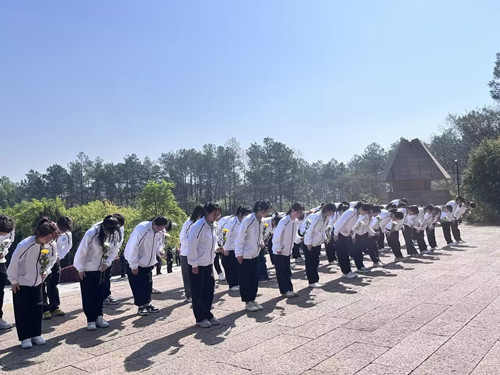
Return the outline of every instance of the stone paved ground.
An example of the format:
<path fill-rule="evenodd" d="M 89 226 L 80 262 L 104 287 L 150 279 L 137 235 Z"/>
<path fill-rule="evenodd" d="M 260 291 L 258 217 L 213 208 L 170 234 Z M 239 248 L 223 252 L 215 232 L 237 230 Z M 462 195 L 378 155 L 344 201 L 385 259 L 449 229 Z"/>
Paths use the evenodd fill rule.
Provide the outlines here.
<path fill-rule="evenodd" d="M 257 313 L 246 313 L 238 296 L 228 293 L 226 283 L 217 284 L 214 311 L 223 325 L 205 330 L 195 328 L 191 308 L 183 302 L 180 272 L 154 277 L 154 286 L 166 292 L 155 298 L 155 304 L 162 309 L 160 313 L 146 317 L 137 317 L 127 281 L 117 281 L 112 284 L 113 294 L 122 301 L 120 305 L 105 309 L 112 327 L 91 332 L 85 330 L 85 320 L 81 307 L 78 285 L 62 285 L 62 308 L 67 312 L 66 316 L 43 323 L 44 338 L 48 339 L 47 346 L 21 350 L 14 330 L 0 335 L 0 363 L 2 370 L 14 374 L 120 374 L 128 372 L 142 372 L 149 375 L 164 374 L 337 374 L 377 375 L 382 374 L 500 374 L 500 227 L 481 227 L 465 226 L 463 232 L 468 244 L 397 264 L 392 264 L 353 281 L 341 280 L 338 266 L 325 266 L 326 260 L 322 260 L 320 280 L 326 283 L 324 290 L 308 290 L 303 267 L 298 267 L 294 273 L 294 284 L 301 297 L 289 300 L 281 299 L 275 281 L 260 286 L 258 299 L 265 309 Z M 6 301 L 6 319 L 13 320 L 12 304 Z M 386 253 L 382 259 L 388 263 L 393 257 Z M 444 243 L 440 232 L 437 242 Z"/>

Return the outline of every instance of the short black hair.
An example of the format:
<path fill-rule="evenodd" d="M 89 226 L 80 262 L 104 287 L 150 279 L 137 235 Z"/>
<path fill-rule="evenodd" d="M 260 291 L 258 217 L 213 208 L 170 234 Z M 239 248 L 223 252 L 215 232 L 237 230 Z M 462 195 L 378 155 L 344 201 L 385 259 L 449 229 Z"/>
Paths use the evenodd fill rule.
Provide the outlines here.
<path fill-rule="evenodd" d="M 5 215 L 0 215 L 0 232 L 5 233 L 11 233 L 15 228 L 15 224 L 14 219 L 9 216 Z"/>
<path fill-rule="evenodd" d="M 394 215 L 397 220 L 400 220 L 404 218 L 404 214 L 401 212 L 395 212 Z"/>

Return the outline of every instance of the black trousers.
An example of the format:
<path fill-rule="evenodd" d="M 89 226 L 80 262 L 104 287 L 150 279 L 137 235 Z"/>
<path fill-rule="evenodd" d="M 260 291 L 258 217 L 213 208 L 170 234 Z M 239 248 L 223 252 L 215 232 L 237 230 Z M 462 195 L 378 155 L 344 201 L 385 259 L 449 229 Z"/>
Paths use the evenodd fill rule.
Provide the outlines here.
<path fill-rule="evenodd" d="M 159 262 L 155 265 L 156 271 L 156 275 L 162 274 L 161 273 L 162 263 L 162 259 L 161 257 L 157 255 L 156 258 L 157 262 Z"/>
<path fill-rule="evenodd" d="M 42 284 L 43 300 L 43 311 L 54 311 L 59 308 L 60 304 L 59 290 L 57 286 L 60 280 L 60 263 L 58 260 L 54 265 L 51 270 L 51 274 L 48 275 Z"/>
<path fill-rule="evenodd" d="M 371 237 L 367 237 L 366 242 L 369 255 L 372 262 L 376 263 L 380 261 L 379 254 L 378 238 L 379 238 L 378 234 L 375 236 Z"/>
<path fill-rule="evenodd" d="M 435 234 L 435 228 L 432 229 L 426 228 L 427 240 L 428 238 L 429 245 L 432 249 L 433 248 L 437 247 L 437 244 Z"/>
<path fill-rule="evenodd" d="M 450 230 L 451 230 L 451 223 L 449 222 L 442 222 L 441 225 L 442 225 L 443 233 L 445 239 L 448 245 L 452 243 L 453 243 Z"/>
<path fill-rule="evenodd" d="M 122 253 L 119 257 L 120 261 L 121 271 L 121 276 L 122 278 L 125 277 L 127 268 L 127 262 L 123 254 Z"/>
<path fill-rule="evenodd" d="M 4 263 L 0 263 L 0 319 L 3 318 L 3 310 L 4 290 L 7 278 L 6 271 L 6 264 Z"/>
<path fill-rule="evenodd" d="M 187 256 L 180 255 L 181 267 L 181 271 L 183 280 L 185 296 L 187 298 L 191 298 L 191 289 L 190 276 L 189 265 L 187 260 Z"/>
<path fill-rule="evenodd" d="M 293 291 L 293 286 L 291 280 L 291 275 L 292 275 L 290 267 L 290 256 L 282 255 L 276 255 L 276 253 L 274 257 L 275 261 L 275 267 L 277 280 L 279 288 L 281 294 L 285 294 L 289 291 Z"/>
<path fill-rule="evenodd" d="M 355 262 L 356 267 L 358 270 L 362 268 L 364 268 L 363 257 L 364 251 L 367 250 L 367 234 L 363 235 L 356 235 L 356 239 L 353 243 L 351 240 L 350 253 L 351 256 Z"/>
<path fill-rule="evenodd" d="M 335 243 L 332 238 L 328 243 L 326 247 L 326 252 L 327 258 L 330 263 L 336 260 L 337 260 L 336 253 Z"/>
<path fill-rule="evenodd" d="M 455 220 L 451 222 L 451 230 L 454 238 L 457 242 L 462 240 L 461 237 L 461 233 L 459 228 L 459 224 L 458 220 Z"/>
<path fill-rule="evenodd" d="M 340 268 L 343 274 L 347 274 L 353 271 L 351 269 L 350 262 L 349 249 L 351 245 L 351 238 L 339 234 L 338 239 L 335 245 Z"/>
<path fill-rule="evenodd" d="M 275 263 L 275 254 L 273 252 L 273 246 L 272 239 L 273 238 L 269 239 L 268 244 L 267 246 L 270 259 L 272 265 L 276 264 Z"/>
<path fill-rule="evenodd" d="M 20 286 L 20 290 L 13 294 L 13 303 L 17 334 L 20 341 L 31 338 L 36 337 L 41 335 L 42 317 L 43 310 L 42 291 L 41 283 L 40 285 L 34 287 Z"/>
<path fill-rule="evenodd" d="M 225 255 L 222 256 L 222 265 L 225 271 L 226 280 L 228 284 L 229 288 L 239 285 L 238 276 L 238 268 L 239 264 L 235 256 L 234 250 L 229 250 L 227 256 Z"/>
<path fill-rule="evenodd" d="M 172 269 L 173 265 L 173 261 L 171 260 L 167 260 L 167 273 L 172 273 L 173 271 Z"/>
<path fill-rule="evenodd" d="M 427 249 L 427 244 L 426 244 L 424 235 L 424 231 L 416 231 L 415 235 L 417 240 L 417 242 L 420 252 L 428 250 Z"/>
<path fill-rule="evenodd" d="M 378 235 L 377 239 L 378 249 L 380 250 L 384 248 L 384 242 L 385 238 L 383 230 L 379 229 L 378 231 Z"/>
<path fill-rule="evenodd" d="M 82 300 L 83 310 L 87 318 L 87 322 L 95 322 L 97 317 L 103 315 L 102 308 L 103 310 L 103 301 L 107 296 L 108 284 L 109 282 L 104 272 L 104 274 L 99 271 L 86 271 L 84 279 L 80 281 Z"/>
<path fill-rule="evenodd" d="M 214 259 L 214 266 L 216 270 L 217 274 L 219 274 L 223 273 L 221 267 L 220 263 L 221 253 L 216 253 L 216 255 Z"/>
<path fill-rule="evenodd" d="M 134 298 L 134 304 L 139 307 L 150 304 L 151 300 L 152 284 L 152 271 L 153 267 L 148 267 L 144 268 L 139 266 L 138 269 L 138 274 L 134 275 L 131 271 L 130 267 L 127 268 L 127 273 L 129 282 Z"/>
<path fill-rule="evenodd" d="M 405 240 L 406 248 L 408 255 L 412 255 L 418 253 L 413 243 L 413 229 L 406 225 L 404 225 L 403 234 Z"/>
<path fill-rule="evenodd" d="M 292 256 L 295 260 L 296 259 L 301 257 L 300 251 L 301 245 L 299 242 L 299 244 L 295 243 L 292 250 Z"/>
<path fill-rule="evenodd" d="M 319 257 L 321 249 L 321 246 L 316 246 L 311 248 L 309 251 L 305 243 L 303 249 L 305 256 L 305 262 L 306 274 L 309 284 L 317 283 L 319 280 L 318 268 L 319 264 Z"/>
<path fill-rule="evenodd" d="M 239 278 L 240 292 L 241 298 L 243 302 L 250 302 L 255 301 L 258 289 L 258 278 L 257 273 L 258 257 L 251 259 L 243 259 L 242 264 L 239 265 Z"/>
<path fill-rule="evenodd" d="M 268 273 L 267 265 L 267 261 L 265 255 L 266 251 L 265 248 L 262 248 L 259 253 L 258 257 L 257 268 L 257 273 L 258 279 L 259 281 L 268 280 L 270 279 Z"/>
<path fill-rule="evenodd" d="M 201 322 L 206 319 L 209 320 L 213 318 L 213 314 L 211 312 L 214 294 L 215 282 L 212 265 L 206 266 L 198 266 L 198 274 L 192 274 L 192 267 L 189 265 L 192 299 L 193 310 L 196 322 Z"/>
<path fill-rule="evenodd" d="M 180 266 L 180 256 L 176 255 L 175 257 L 175 261 L 177 266 Z"/>
<path fill-rule="evenodd" d="M 111 281 L 111 276 L 112 266 L 109 266 L 104 272 L 103 278 L 106 279 L 106 282 L 103 281 L 102 284 L 103 284 L 105 288 L 104 293 L 104 298 L 106 298 L 111 295 L 111 289 L 110 291 Z"/>
<path fill-rule="evenodd" d="M 393 253 L 396 258 L 403 258 L 403 256 L 401 250 L 401 246 L 399 238 L 399 231 L 391 231 L 387 236 L 387 242 Z"/>

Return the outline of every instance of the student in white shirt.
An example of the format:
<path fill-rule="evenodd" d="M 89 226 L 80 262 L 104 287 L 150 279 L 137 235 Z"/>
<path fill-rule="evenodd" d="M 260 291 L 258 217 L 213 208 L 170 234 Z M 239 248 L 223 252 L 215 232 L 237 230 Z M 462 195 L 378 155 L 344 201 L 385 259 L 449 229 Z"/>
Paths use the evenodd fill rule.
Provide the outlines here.
<path fill-rule="evenodd" d="M 157 262 L 157 256 L 164 257 L 164 244 L 166 233 L 172 229 L 172 222 L 168 219 L 162 216 L 158 216 L 150 220 L 139 223 L 134 229 L 127 243 L 124 253 L 126 259 L 128 263 L 128 267 L 127 271 L 129 283 L 134 297 L 134 303 L 138 308 L 138 315 L 145 316 L 151 313 L 156 313 L 160 310 L 151 304 L 151 296 L 153 287 L 152 274 L 152 270 Z"/>
<path fill-rule="evenodd" d="M 272 242 L 272 250 L 275 256 L 275 263 L 276 275 L 280 292 L 283 297 L 289 298 L 299 296 L 293 289 L 293 285 L 291 279 L 290 256 L 294 245 L 298 236 L 298 218 L 303 214 L 304 206 L 302 203 L 294 203 L 285 217 L 279 221 L 273 235 Z"/>
<path fill-rule="evenodd" d="M 187 258 L 188 250 L 188 243 L 189 233 L 192 226 L 202 217 L 204 210 L 203 205 L 197 204 L 193 210 L 189 219 L 185 221 L 180 232 L 180 258 L 181 270 L 184 288 L 184 292 L 185 302 L 190 303 L 192 302 L 191 291 L 190 276 L 190 272 Z"/>
<path fill-rule="evenodd" d="M 121 303 L 111 295 L 111 279 L 112 265 L 106 269 L 105 274 L 106 279 L 107 278 L 108 282 L 106 283 L 107 289 L 105 293 L 104 305 L 116 305 Z M 124 240 L 124 230 L 125 220 L 124 216 L 119 213 L 114 213 L 112 216 L 116 218 L 118 221 L 120 228 L 119 228 L 121 239 L 118 245 L 118 253 L 120 253 Z M 113 259 L 111 263 L 113 263 Z"/>
<path fill-rule="evenodd" d="M 453 207 L 452 212 L 453 216 L 453 220 L 451 222 L 451 231 L 455 240 L 454 245 L 458 245 L 462 242 L 460 229 L 458 228 L 461 217 L 466 210 L 466 204 L 465 199 L 461 196 L 457 196 L 456 199 L 449 202 L 446 204 Z"/>
<path fill-rule="evenodd" d="M 388 244 L 392 251 L 395 257 L 396 262 L 404 260 L 404 258 L 401 252 L 401 244 L 399 238 L 399 234 L 400 228 L 403 224 L 404 218 L 404 213 L 395 209 L 389 210 L 391 216 L 391 220 L 387 224 L 385 228 L 386 232 L 387 240 Z"/>
<path fill-rule="evenodd" d="M 255 301 L 258 289 L 257 263 L 260 250 L 264 247 L 262 218 L 268 216 L 272 206 L 269 201 L 257 201 L 254 206 L 253 213 L 245 218 L 241 223 L 235 245 L 235 255 L 240 265 L 239 269 L 240 293 L 242 301 L 245 302 L 245 308 L 247 311 L 254 312 L 264 308 Z"/>
<path fill-rule="evenodd" d="M 27 349 L 35 345 L 45 345 L 45 341 L 41 336 L 41 331 L 43 307 L 41 284 L 50 272 L 51 268 L 57 259 L 57 246 L 55 241 L 59 233 L 56 224 L 45 217 L 38 222 L 33 236 L 26 238 L 18 244 L 12 255 L 7 272 L 8 278 L 12 287 L 14 311 L 17 333 L 23 349 Z"/>
<path fill-rule="evenodd" d="M 453 220 L 453 207 L 450 205 L 446 205 L 442 207 L 442 211 L 440 219 L 441 225 L 443 230 L 443 234 L 448 246 L 454 244 L 454 243 L 451 236 L 451 224 Z"/>
<path fill-rule="evenodd" d="M 219 321 L 215 318 L 211 312 L 214 294 L 215 281 L 213 273 L 213 263 L 216 249 L 218 248 L 216 220 L 221 216 L 221 207 L 217 204 L 209 203 L 204 206 L 204 215 L 191 227 L 188 242 L 188 262 L 190 270 L 190 276 L 192 299 L 193 311 L 197 325 L 203 328 L 207 328 L 213 325 L 218 325 Z"/>
<path fill-rule="evenodd" d="M 326 230 L 330 217 L 335 213 L 336 207 L 332 202 L 324 205 L 319 212 L 309 215 L 307 219 L 306 229 L 304 234 L 305 258 L 306 273 L 310 288 L 318 288 L 323 287 L 323 284 L 319 283 L 319 273 L 318 275 L 319 257 L 322 244 L 326 243 Z"/>
<path fill-rule="evenodd" d="M 371 212 L 369 214 L 370 219 L 369 226 L 367 230 L 368 237 L 366 239 L 367 242 L 366 245 L 370 257 L 373 263 L 373 267 L 383 267 L 384 263 L 380 260 L 379 253 L 379 248 L 378 244 L 380 229 L 380 225 L 383 221 L 381 214 L 382 207 L 378 206 L 372 206 Z M 387 210 L 385 213 L 389 216 Z"/>
<path fill-rule="evenodd" d="M 226 277 L 221 267 L 223 252 L 223 245 L 222 240 L 225 228 L 226 230 L 230 222 L 234 218 L 234 214 L 222 217 L 216 221 L 218 242 L 218 248 L 216 249 L 216 253 L 213 264 L 218 276 L 217 277 L 218 281 L 221 282 L 226 280 Z"/>
<path fill-rule="evenodd" d="M 434 206 L 432 214 L 432 219 L 431 223 L 426 229 L 426 233 L 429 244 L 431 248 L 431 252 L 432 252 L 438 248 L 437 245 L 435 234 L 435 224 L 440 220 L 441 212 L 441 207 L 437 206 Z"/>
<path fill-rule="evenodd" d="M 416 224 L 414 228 L 415 228 L 415 234 L 417 241 L 420 253 L 423 254 L 428 254 L 428 247 L 425 241 L 425 233 L 427 228 L 432 225 L 433 219 L 433 213 L 434 205 L 428 205 L 423 208 L 423 215 L 418 219 Z"/>
<path fill-rule="evenodd" d="M 340 203 L 336 203 L 336 211 L 334 215 L 330 218 L 327 229 L 327 240 L 328 242 L 326 247 L 326 251 L 327 257 L 329 264 L 333 264 L 337 260 L 336 253 L 335 243 L 333 239 L 334 235 L 333 234 L 336 223 L 343 213 L 349 208 L 349 204 L 346 202 L 342 202 Z"/>
<path fill-rule="evenodd" d="M 15 237 L 15 224 L 14 220 L 10 217 L 5 215 L 0 215 L 0 330 L 7 330 L 12 328 L 12 324 L 8 322 L 3 319 L 3 307 L 4 293 L 5 285 L 7 280 L 7 276 L 6 257 L 9 252 L 9 249 L 14 241 Z"/>
<path fill-rule="evenodd" d="M 118 252 L 119 246 L 121 240 L 119 221 L 114 217 L 111 215 L 105 217 L 101 223 L 93 226 L 86 232 L 76 251 L 73 265 L 79 273 L 83 310 L 87 320 L 87 330 L 92 331 L 98 327 L 103 328 L 109 327 L 109 323 L 103 318 L 103 303 L 108 286 L 107 287 L 108 280 L 105 274 L 106 269 L 110 267 Z"/>
<path fill-rule="evenodd" d="M 57 221 L 57 226 L 60 234 L 57 240 L 57 248 L 58 256 L 56 261 L 49 274 L 42 284 L 43 298 L 43 319 L 47 320 L 52 318 L 54 316 L 63 316 L 66 314 L 59 308 L 60 302 L 59 291 L 57 286 L 60 280 L 60 262 L 68 253 L 71 249 L 72 245 L 72 232 L 73 222 L 71 218 L 67 216 L 61 216 Z"/>
<path fill-rule="evenodd" d="M 409 256 L 413 256 L 419 254 L 415 247 L 413 243 L 414 226 L 416 225 L 416 222 L 419 211 L 417 206 L 410 206 L 406 208 L 406 214 L 403 227 L 403 234 L 406 246 L 406 249 Z"/>
<path fill-rule="evenodd" d="M 222 234 L 223 248 L 222 264 L 225 270 L 226 278 L 228 285 L 230 291 L 239 291 L 239 281 L 238 274 L 239 264 L 235 256 L 235 244 L 241 223 L 245 217 L 252 213 L 252 209 L 248 206 L 239 206 L 234 217 L 229 222 Z M 218 241 L 221 241 L 220 237 Z"/>

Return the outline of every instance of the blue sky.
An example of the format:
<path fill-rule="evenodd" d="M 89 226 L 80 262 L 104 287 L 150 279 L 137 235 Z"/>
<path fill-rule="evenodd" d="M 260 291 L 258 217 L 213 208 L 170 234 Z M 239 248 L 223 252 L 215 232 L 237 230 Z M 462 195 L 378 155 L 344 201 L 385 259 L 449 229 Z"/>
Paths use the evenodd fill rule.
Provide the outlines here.
<path fill-rule="evenodd" d="M 500 52 L 500 2 L 496 0 L 460 1 L 335 1 L 254 0 L 250 1 L 129 0 L 43 1 L 3 0 L 0 4 L 0 115 L 2 154 L 1 174 L 17 181 L 31 168 L 41 171 L 53 163 L 65 165 L 81 151 L 116 163 L 130 153 L 156 158 L 163 152 L 185 148 L 199 148 L 206 143 L 222 144 L 233 136 L 245 147 L 268 136 L 287 144 L 309 161 L 336 159 L 345 162 L 373 141 L 385 146 L 402 137 L 427 139 L 437 131 L 449 113 L 460 113 L 491 103 L 486 83 L 491 79 L 496 52 Z"/>

